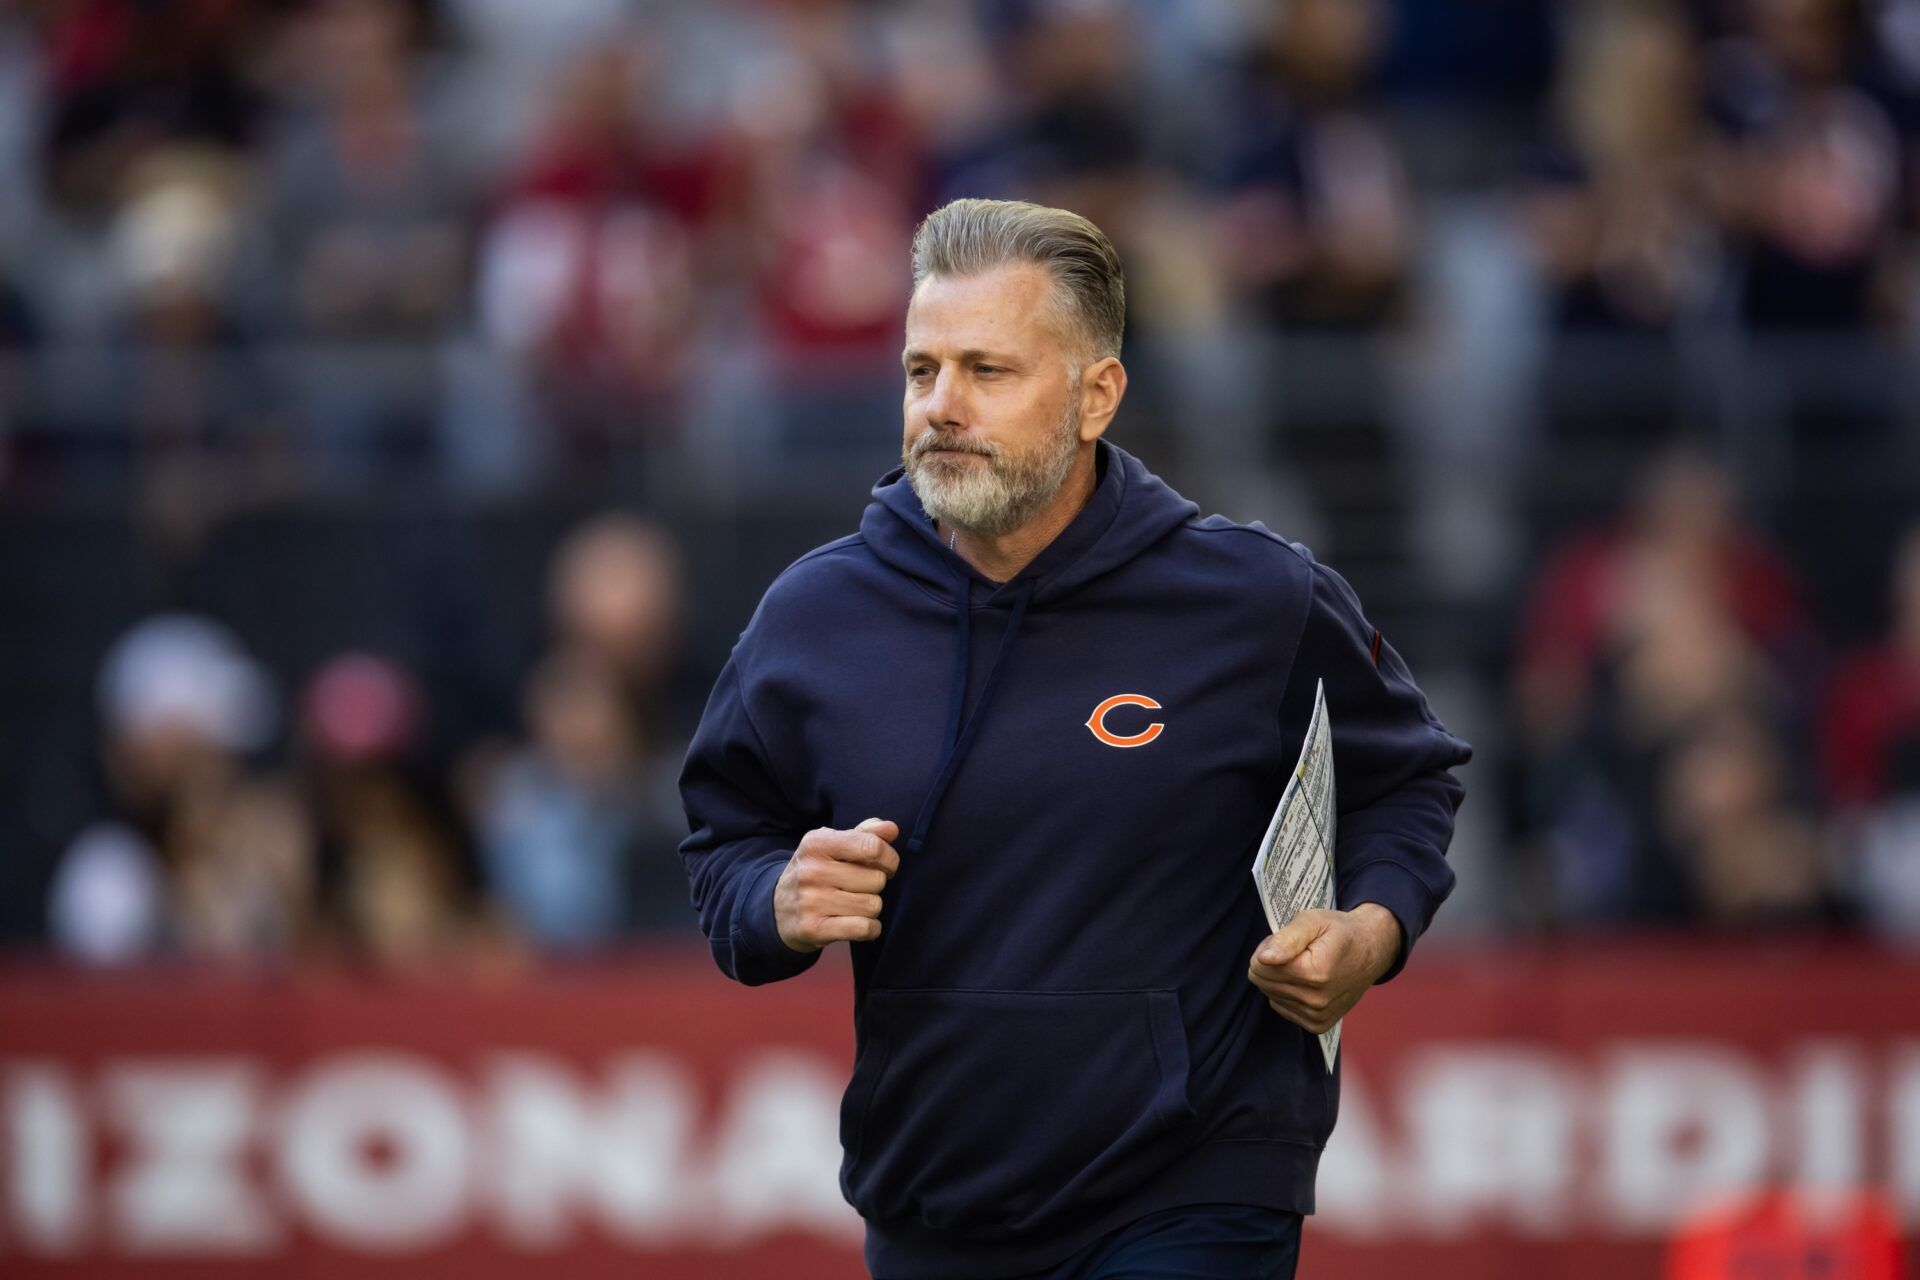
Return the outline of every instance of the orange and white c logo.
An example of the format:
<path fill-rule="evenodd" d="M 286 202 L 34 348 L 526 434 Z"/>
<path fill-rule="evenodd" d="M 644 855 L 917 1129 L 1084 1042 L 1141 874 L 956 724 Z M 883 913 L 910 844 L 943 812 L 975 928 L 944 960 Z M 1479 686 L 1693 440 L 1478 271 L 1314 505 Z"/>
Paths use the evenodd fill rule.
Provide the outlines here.
<path fill-rule="evenodd" d="M 1137 706 L 1149 709 L 1161 709 L 1161 704 L 1146 695 L 1128 693 L 1111 696 L 1098 705 L 1085 723 L 1096 738 L 1107 745 L 1120 748 L 1127 748 L 1143 746 L 1153 741 L 1164 730 L 1164 723 L 1156 721 L 1151 723 L 1142 731 L 1131 735 L 1115 735 L 1104 726 L 1104 719 L 1109 712 L 1120 706 Z"/>

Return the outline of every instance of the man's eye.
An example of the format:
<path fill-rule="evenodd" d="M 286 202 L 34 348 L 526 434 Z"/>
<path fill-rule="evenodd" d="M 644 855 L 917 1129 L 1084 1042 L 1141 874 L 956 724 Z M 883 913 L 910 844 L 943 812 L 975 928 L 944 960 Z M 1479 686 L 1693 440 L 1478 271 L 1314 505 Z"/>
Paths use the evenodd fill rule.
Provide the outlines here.
<path fill-rule="evenodd" d="M 931 369 L 926 366 L 916 366 L 909 370 L 909 377 L 916 379 L 924 378 L 931 375 Z"/>
<path fill-rule="evenodd" d="M 976 367 L 976 372 L 984 374 L 995 374 L 1003 371 L 1001 367 L 983 364 L 978 364 Z"/>

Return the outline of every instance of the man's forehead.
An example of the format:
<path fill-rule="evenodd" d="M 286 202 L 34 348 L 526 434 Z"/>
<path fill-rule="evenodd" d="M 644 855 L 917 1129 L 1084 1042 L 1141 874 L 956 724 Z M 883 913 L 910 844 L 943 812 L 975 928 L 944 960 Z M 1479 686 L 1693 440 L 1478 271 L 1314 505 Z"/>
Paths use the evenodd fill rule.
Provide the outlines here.
<path fill-rule="evenodd" d="M 959 277 L 929 276 L 915 289 L 908 306 L 905 325 L 907 350 L 1034 351 L 1037 346 L 1054 344 L 1049 309 L 1054 281 L 1045 268 L 1030 264 L 1016 264 L 979 274 Z"/>

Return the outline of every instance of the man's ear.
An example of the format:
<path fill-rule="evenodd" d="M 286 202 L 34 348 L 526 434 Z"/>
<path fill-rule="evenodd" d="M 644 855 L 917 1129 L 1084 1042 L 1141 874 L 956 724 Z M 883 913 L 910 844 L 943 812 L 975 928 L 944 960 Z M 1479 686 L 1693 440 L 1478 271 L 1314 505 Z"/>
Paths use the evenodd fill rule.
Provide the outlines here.
<path fill-rule="evenodd" d="M 1127 371 L 1118 358 L 1109 356 L 1087 365 L 1081 372 L 1080 439 L 1090 443 L 1104 433 L 1117 411 L 1128 387 Z"/>

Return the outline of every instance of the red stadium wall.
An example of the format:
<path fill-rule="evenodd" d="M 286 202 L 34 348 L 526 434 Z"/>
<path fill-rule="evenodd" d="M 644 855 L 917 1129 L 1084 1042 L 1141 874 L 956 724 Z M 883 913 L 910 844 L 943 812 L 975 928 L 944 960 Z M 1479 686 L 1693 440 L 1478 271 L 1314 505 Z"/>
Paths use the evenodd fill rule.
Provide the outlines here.
<path fill-rule="evenodd" d="M 673 956 L 585 970 L 406 984 L 315 973 L 275 978 L 183 971 L 100 977 L 16 967 L 0 971 L 0 1275 L 10 1277 L 628 1277 L 801 1279 L 858 1275 L 858 1224 L 837 1194 L 837 1103 L 852 1048 L 843 963 L 774 989 L 742 990 L 692 958 Z M 1920 960 L 1872 952 L 1625 946 L 1564 951 L 1429 947 L 1404 977 L 1374 993 L 1347 1025 L 1344 1109 L 1307 1239 L 1302 1275 L 1472 1277 L 1659 1275 L 1670 1239 L 1732 1191 L 1763 1186 L 1867 1189 L 1912 1236 L 1920 1224 Z"/>

